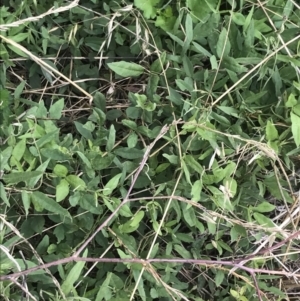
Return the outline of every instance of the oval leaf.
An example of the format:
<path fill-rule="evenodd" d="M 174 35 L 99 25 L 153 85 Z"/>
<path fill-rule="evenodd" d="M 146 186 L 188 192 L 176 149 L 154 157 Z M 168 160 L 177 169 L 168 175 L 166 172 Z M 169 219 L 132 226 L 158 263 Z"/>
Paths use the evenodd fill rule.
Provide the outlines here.
<path fill-rule="evenodd" d="M 66 177 L 66 179 L 73 188 L 80 191 L 80 190 L 84 190 L 86 187 L 86 183 L 81 179 L 77 176 L 75 175 L 70 175 Z"/>
<path fill-rule="evenodd" d="M 51 212 L 64 216 L 71 217 L 67 209 L 65 209 L 62 207 L 55 201 L 53 199 L 38 191 L 36 191 L 32 193 L 32 200 L 35 206 L 39 206 L 39 207 Z"/>
<path fill-rule="evenodd" d="M 56 187 L 56 201 L 59 202 L 65 199 L 69 193 L 69 182 L 64 179 L 62 179 L 58 185 Z"/>
<path fill-rule="evenodd" d="M 108 67 L 117 74 L 123 77 L 135 77 L 139 76 L 144 72 L 144 68 L 141 66 L 135 63 L 131 63 L 123 61 L 118 62 L 108 63 Z"/>

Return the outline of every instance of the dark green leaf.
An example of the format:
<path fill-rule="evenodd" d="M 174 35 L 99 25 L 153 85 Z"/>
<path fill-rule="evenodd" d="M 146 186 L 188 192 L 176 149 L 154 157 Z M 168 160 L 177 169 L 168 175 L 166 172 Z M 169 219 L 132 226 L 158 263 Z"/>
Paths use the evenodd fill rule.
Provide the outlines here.
<path fill-rule="evenodd" d="M 144 153 L 144 151 L 137 149 L 131 149 L 127 147 L 121 147 L 119 148 L 118 148 L 114 151 L 115 155 L 119 156 L 126 159 L 139 159 L 143 157 Z"/>

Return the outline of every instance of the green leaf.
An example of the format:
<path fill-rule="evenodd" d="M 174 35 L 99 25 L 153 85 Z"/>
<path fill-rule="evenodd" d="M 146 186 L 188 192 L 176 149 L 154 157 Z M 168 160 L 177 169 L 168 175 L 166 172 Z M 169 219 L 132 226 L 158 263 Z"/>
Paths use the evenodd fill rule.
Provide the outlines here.
<path fill-rule="evenodd" d="M 192 42 L 193 46 L 194 46 L 196 51 L 199 53 L 204 55 L 205 56 L 210 57 L 213 55 L 210 52 L 199 44 L 195 42 Z"/>
<path fill-rule="evenodd" d="M 242 14 L 237 12 L 233 12 L 232 15 L 232 19 L 235 24 L 243 26 L 245 22 L 245 16 Z"/>
<path fill-rule="evenodd" d="M 17 87 L 14 92 L 14 97 L 15 99 L 19 99 L 23 91 L 26 84 L 25 80 L 24 82 L 23 80 Z"/>
<path fill-rule="evenodd" d="M 69 200 L 71 204 L 72 201 L 72 206 L 76 206 L 76 202 L 78 202 L 80 207 L 81 208 L 88 211 L 93 214 L 100 215 L 98 214 L 102 214 L 103 210 L 102 211 L 102 206 L 98 206 L 97 199 L 95 198 L 95 194 L 91 194 L 87 192 L 86 193 L 82 193 L 78 194 L 79 195 L 74 194 L 72 199 L 71 197 Z M 78 191 L 74 192 L 76 193 Z"/>
<path fill-rule="evenodd" d="M 271 219 L 262 214 L 258 213 L 255 212 L 253 215 L 255 219 L 258 223 L 258 224 L 266 227 L 270 227 L 272 228 L 276 226 Z"/>
<path fill-rule="evenodd" d="M 43 173 L 42 174 L 38 176 L 34 177 L 31 178 L 28 182 L 28 187 L 32 189 L 34 188 L 37 183 L 42 177 L 42 176 L 45 172 L 49 164 L 50 160 L 51 159 L 48 159 L 35 169 L 37 170 L 35 171 L 39 171 Z"/>
<path fill-rule="evenodd" d="M 139 295 L 142 300 L 142 301 L 146 301 L 147 299 L 145 290 L 144 286 L 144 282 L 143 277 L 140 277 L 140 271 L 136 269 L 133 269 L 132 273 L 133 271 L 134 278 L 137 284 L 137 288 L 139 293 Z"/>
<path fill-rule="evenodd" d="M 56 187 L 56 201 L 59 202 L 63 200 L 68 196 L 69 192 L 69 182 L 67 180 L 63 179 L 62 179 L 58 185 Z"/>
<path fill-rule="evenodd" d="M 245 21 L 243 25 L 243 30 L 244 32 L 249 31 L 249 27 L 250 29 L 249 25 L 252 23 L 250 22 L 254 23 L 253 15 L 254 11 L 254 7 L 252 7 L 249 13 L 245 19 Z M 253 35 L 255 31 L 254 28 L 253 26 L 253 28 Z"/>
<path fill-rule="evenodd" d="M 269 120 L 267 121 L 266 132 L 266 137 L 268 141 L 273 141 L 278 139 L 278 132 L 274 124 Z"/>
<path fill-rule="evenodd" d="M 58 176 L 59 177 L 64 177 L 68 174 L 68 170 L 65 166 L 60 164 L 56 164 L 53 170 L 54 174 Z"/>
<path fill-rule="evenodd" d="M 108 301 L 109 300 L 112 298 L 112 291 L 110 287 L 110 283 L 112 275 L 111 271 L 110 273 L 109 271 L 106 278 L 101 285 L 101 286 L 97 294 L 95 301 L 102 301 L 103 299 Z"/>
<path fill-rule="evenodd" d="M 50 118 L 55 119 L 60 119 L 62 115 L 62 111 L 64 107 L 64 100 L 65 99 L 61 98 L 53 104 L 51 106 L 49 110 L 49 112 Z"/>
<path fill-rule="evenodd" d="M 146 95 L 142 95 L 135 93 L 137 94 L 134 94 L 136 98 L 137 106 L 138 107 L 142 108 L 142 109 L 147 111 L 150 112 L 154 111 L 156 107 L 156 104 L 148 100 Z"/>
<path fill-rule="evenodd" d="M 223 28 L 219 36 L 218 43 L 217 41 L 216 51 L 219 58 L 221 58 L 223 53 L 223 56 L 228 56 L 230 52 L 231 48 L 231 45 L 228 37 L 228 33 L 226 29 L 224 28 Z"/>
<path fill-rule="evenodd" d="M 12 45 L 8 44 L 7 47 L 9 48 L 15 53 L 20 56 L 25 58 L 29 58 L 27 54 L 26 54 L 18 48 Z"/>
<path fill-rule="evenodd" d="M 0 197 L 9 208 L 10 206 L 10 204 L 8 199 L 7 196 L 5 189 L 5 188 L 2 182 L 0 182 Z"/>
<path fill-rule="evenodd" d="M 130 226 L 133 227 L 139 226 L 139 225 L 145 214 L 145 212 L 140 210 L 141 211 L 139 211 L 131 218 L 130 222 Z"/>
<path fill-rule="evenodd" d="M 93 138 L 91 133 L 92 132 L 87 129 L 80 123 L 76 121 L 74 121 L 75 126 L 78 132 L 85 138 L 89 140 L 93 140 Z"/>
<path fill-rule="evenodd" d="M 262 213 L 266 212 L 270 212 L 274 210 L 277 207 L 273 205 L 268 202 L 263 202 L 259 204 L 259 205 L 255 207 L 251 207 L 251 208 L 253 211 L 257 211 Z"/>
<path fill-rule="evenodd" d="M 59 131 L 59 129 L 55 129 L 55 130 L 50 132 L 43 136 L 39 139 L 37 140 L 36 145 L 39 148 L 41 148 L 46 144 L 50 142 L 56 141 Z"/>
<path fill-rule="evenodd" d="M 182 51 L 183 54 L 185 54 L 187 50 L 188 50 L 193 39 L 193 22 L 191 17 L 190 14 L 188 14 L 186 15 L 185 30 L 185 36 L 184 45 Z M 187 73 L 188 77 L 189 76 L 191 75 Z"/>
<path fill-rule="evenodd" d="M 184 47 L 184 42 L 179 38 L 175 35 L 169 32 L 166 33 L 179 45 L 183 47 Z"/>
<path fill-rule="evenodd" d="M 26 183 L 35 177 L 41 176 L 44 173 L 41 171 L 30 171 L 28 172 L 18 172 L 7 174 L 6 173 L 3 177 L 3 180 L 8 184 L 16 184 L 21 182 L 25 182 Z"/>
<path fill-rule="evenodd" d="M 20 161 L 23 156 L 26 149 L 26 139 L 21 139 L 15 146 L 12 152 L 12 156 L 19 161 Z"/>
<path fill-rule="evenodd" d="M 292 112 L 289 114 L 291 114 L 292 130 L 293 137 L 296 145 L 298 148 L 300 144 L 300 117 Z"/>
<path fill-rule="evenodd" d="M 91 163 L 92 165 L 94 170 L 103 170 L 107 168 L 111 165 L 115 158 L 116 157 L 112 154 L 108 153 L 106 156 L 102 157 L 102 155 L 97 155 L 93 160 L 92 158 Z"/>
<path fill-rule="evenodd" d="M 105 186 L 103 190 L 103 194 L 106 196 L 111 195 L 114 189 L 118 186 L 120 179 L 122 175 L 122 173 L 118 174 L 109 180 L 107 184 Z"/>
<path fill-rule="evenodd" d="M 10 36 L 8 37 L 12 40 L 18 43 L 23 41 L 24 40 L 28 38 L 28 32 L 24 33 L 20 33 L 16 35 Z"/>
<path fill-rule="evenodd" d="M 156 74 L 150 74 L 146 90 L 146 94 L 148 98 L 152 101 L 153 101 L 155 93 L 156 93 L 157 88 L 159 81 L 159 76 Z"/>
<path fill-rule="evenodd" d="M 115 150 L 114 151 L 115 155 L 119 156 L 126 159 L 139 159 L 143 157 L 145 151 L 137 149 L 133 149 L 126 147 L 121 147 Z"/>
<path fill-rule="evenodd" d="M 193 78 L 194 72 L 194 67 L 191 62 L 189 58 L 187 57 L 189 56 L 184 55 L 183 58 L 183 67 L 185 72 L 188 77 Z"/>
<path fill-rule="evenodd" d="M 138 135 L 136 133 L 132 132 L 132 134 L 131 132 L 127 139 L 127 143 L 128 147 L 133 149 L 136 145 L 138 141 Z"/>
<path fill-rule="evenodd" d="M 150 69 L 151 72 L 159 73 L 162 72 L 162 68 L 164 65 L 166 58 L 166 52 L 162 52 L 164 53 L 161 53 L 159 58 L 158 58 L 151 64 Z"/>
<path fill-rule="evenodd" d="M 197 160 L 191 155 L 186 155 L 184 158 L 185 161 L 189 167 L 201 175 L 203 174 L 204 170 L 203 168 Z"/>
<path fill-rule="evenodd" d="M 215 8 L 217 1 L 213 0 L 208 1 L 206 0 L 201 1 L 201 5 L 199 2 L 199 0 L 187 0 L 186 3 L 187 7 L 191 10 L 192 16 L 194 15 L 197 18 L 204 22 L 204 20 L 208 17 L 211 10 Z"/>
<path fill-rule="evenodd" d="M 198 200 L 199 202 L 201 198 L 202 186 L 203 188 L 202 180 L 198 180 L 194 182 L 192 186 L 192 192 L 191 190 L 192 197 L 192 201 L 198 202 Z"/>
<path fill-rule="evenodd" d="M 66 179 L 75 191 L 76 190 L 81 191 L 86 189 L 86 183 L 80 178 L 76 175 L 68 175 L 66 178 Z"/>
<path fill-rule="evenodd" d="M 170 93 L 170 95 L 166 97 L 167 99 L 171 100 L 174 104 L 179 106 L 182 105 L 183 101 L 181 95 L 174 89 L 170 87 L 169 89 Z"/>
<path fill-rule="evenodd" d="M 137 77 L 144 73 L 144 69 L 142 66 L 135 63 L 131 63 L 124 61 L 118 61 L 120 62 L 107 63 L 108 67 L 117 74 L 123 77 Z"/>
<path fill-rule="evenodd" d="M 292 111 L 293 113 L 300 117 L 300 104 L 296 104 L 298 105 L 293 106 Z"/>
<path fill-rule="evenodd" d="M 66 278 L 62 284 L 61 286 L 61 290 L 63 291 L 65 295 L 68 295 L 74 288 L 74 283 L 81 277 L 82 273 L 82 271 L 86 263 L 85 261 L 80 261 L 76 263 L 69 272 Z M 87 257 L 88 252 L 87 248 L 84 252 L 82 257 Z"/>
<path fill-rule="evenodd" d="M 236 241 L 241 237 L 245 237 L 247 236 L 247 232 L 246 232 L 245 228 L 237 224 L 233 226 L 230 231 L 231 241 Z"/>
<path fill-rule="evenodd" d="M 28 192 L 23 190 L 21 193 L 22 200 L 26 215 L 26 217 L 28 216 L 30 205 L 31 204 L 30 195 Z"/>
<path fill-rule="evenodd" d="M 41 148 L 41 153 L 45 158 L 49 158 L 56 161 L 66 161 L 71 159 L 71 156 L 69 154 L 65 153 L 58 149 L 43 148 L 42 150 Z"/>
<path fill-rule="evenodd" d="M 82 161 L 86 166 L 87 167 L 91 169 L 93 168 L 90 161 L 88 159 L 84 154 L 78 151 L 76 152 L 81 159 Z"/>
<path fill-rule="evenodd" d="M 175 23 L 176 21 L 176 17 L 171 14 L 170 16 L 166 16 L 166 14 L 161 14 L 159 15 L 158 15 L 155 22 L 155 26 L 158 27 L 162 28 L 165 32 L 172 31 Z M 170 10 L 172 10 L 171 7 Z"/>
<path fill-rule="evenodd" d="M 120 258 L 123 259 L 131 259 L 132 257 L 132 256 L 125 253 L 120 249 L 118 247 L 117 251 L 119 255 Z"/>
<path fill-rule="evenodd" d="M 300 82 L 293 81 L 293 86 L 299 90 L 300 92 Z"/>
<path fill-rule="evenodd" d="M 187 77 L 183 80 L 179 79 L 174 80 L 176 81 L 176 85 L 178 86 L 181 91 L 192 91 L 193 89 L 193 80 L 189 77 Z"/>
<path fill-rule="evenodd" d="M 222 283 L 225 277 L 225 275 L 223 271 L 222 270 L 218 270 L 215 277 L 215 282 L 217 287 L 219 287 Z"/>
<path fill-rule="evenodd" d="M 222 63 L 221 65 L 225 68 L 229 70 L 233 71 L 239 74 L 248 71 L 248 68 L 247 68 L 243 66 L 238 63 L 237 63 L 236 59 L 226 56 L 228 57 L 223 57 Z"/>
<path fill-rule="evenodd" d="M 129 221 L 124 224 L 119 226 L 120 231 L 123 233 L 131 233 L 135 231 L 139 228 L 140 223 L 142 220 L 145 214 L 145 212 L 140 210 L 140 211 L 137 212 Z"/>
<path fill-rule="evenodd" d="M 187 259 L 191 259 L 192 257 L 189 251 L 188 251 L 183 247 L 181 245 L 175 244 L 174 247 L 175 250 L 179 253 L 182 258 Z"/>
<path fill-rule="evenodd" d="M 108 140 L 106 145 L 106 149 L 107 151 L 111 151 L 113 148 L 115 144 L 116 132 L 115 127 L 114 129 L 114 125 L 111 125 L 109 132 Z"/>
<path fill-rule="evenodd" d="M 195 209 L 194 211 L 193 207 L 188 207 L 188 205 L 184 204 L 183 213 L 184 218 L 186 222 L 187 222 L 190 227 L 194 227 L 195 226 L 197 222 L 197 218 L 195 214 Z"/>
<path fill-rule="evenodd" d="M 61 215 L 65 217 L 67 217 L 71 218 L 70 214 L 69 214 L 68 210 L 62 207 L 55 201 L 51 198 L 47 196 L 43 193 L 38 191 L 34 191 L 33 193 L 32 191 L 31 198 L 33 203 L 35 207 L 37 206 L 50 212 Z"/>
<path fill-rule="evenodd" d="M 142 10 L 145 18 L 147 19 L 154 18 L 156 15 L 156 10 L 155 6 L 159 3 L 160 0 L 134 0 L 134 5 L 138 8 Z"/>

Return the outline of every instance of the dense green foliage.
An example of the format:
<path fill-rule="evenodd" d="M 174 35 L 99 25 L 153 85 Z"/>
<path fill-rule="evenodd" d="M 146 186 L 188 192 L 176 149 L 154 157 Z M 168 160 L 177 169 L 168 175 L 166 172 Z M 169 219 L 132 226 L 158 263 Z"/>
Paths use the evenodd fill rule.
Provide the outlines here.
<path fill-rule="evenodd" d="M 300 134 L 300 9 L 296 1 L 284 0 L 254 1 L 178 0 L 97 0 L 67 1 L 2 0 L 0 10 L 0 103 L 1 171 L 0 194 L 0 277 L 39 265 L 71 257 L 114 212 L 112 219 L 99 231 L 80 255 L 88 258 L 161 259 L 150 264 L 114 262 L 74 262 L 74 256 L 66 263 L 28 273 L 18 278 L 18 282 L 2 278 L 0 291 L 2 300 L 51 300 L 121 301 L 130 300 L 154 301 L 159 300 L 230 301 L 283 300 L 287 292 L 283 283 L 296 269 L 289 264 L 298 258 L 297 244 L 299 215 L 296 193 Z M 179 262 L 167 262 L 163 259 L 184 259 Z M 199 265 L 190 259 L 207 260 Z M 244 270 L 241 266 L 242 259 L 247 259 Z M 169 126 L 166 134 L 161 133 L 164 126 Z M 300 274 L 295 272 L 294 283 Z"/>

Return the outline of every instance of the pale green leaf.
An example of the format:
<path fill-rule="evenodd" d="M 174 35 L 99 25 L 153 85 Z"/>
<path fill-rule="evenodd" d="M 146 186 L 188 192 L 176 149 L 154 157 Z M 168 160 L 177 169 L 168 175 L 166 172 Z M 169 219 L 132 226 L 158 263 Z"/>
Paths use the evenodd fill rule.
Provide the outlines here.
<path fill-rule="evenodd" d="M 111 195 L 114 189 L 118 186 L 120 179 L 122 175 L 122 173 L 116 175 L 112 178 L 111 178 L 105 186 L 103 192 L 104 195 L 106 196 Z"/>
<path fill-rule="evenodd" d="M 278 139 L 278 132 L 274 124 L 269 120 L 267 121 L 266 130 L 266 137 L 268 141 L 273 141 Z"/>
<path fill-rule="evenodd" d="M 257 211 L 262 213 L 266 212 L 270 212 L 273 211 L 276 207 L 275 205 L 268 203 L 270 202 L 263 202 L 259 204 L 259 205 L 255 207 L 251 207 L 251 208 L 253 211 Z"/>
<path fill-rule="evenodd" d="M 140 210 L 140 211 L 133 216 L 130 221 L 130 225 L 131 227 L 135 227 L 139 225 L 145 214 L 145 212 Z"/>
<path fill-rule="evenodd" d="M 191 192 L 192 196 L 192 201 L 199 202 L 201 198 L 201 194 L 203 185 L 202 184 L 202 180 L 197 180 L 193 183 Z"/>
<path fill-rule="evenodd" d="M 186 17 L 185 27 L 186 33 L 186 39 L 188 42 L 189 45 L 190 43 L 193 39 L 193 22 L 191 17 L 190 14 L 187 14 Z"/>
<path fill-rule="evenodd" d="M 61 98 L 53 104 L 51 106 L 49 110 L 49 112 L 50 118 L 55 119 L 60 119 L 62 115 L 62 111 L 64 107 L 64 100 L 65 99 Z"/>
<path fill-rule="evenodd" d="M 58 185 L 56 187 L 56 201 L 59 202 L 63 200 L 68 196 L 69 192 L 69 184 L 67 180 L 63 179 L 62 179 Z"/>
<path fill-rule="evenodd" d="M 154 18 L 156 15 L 156 10 L 155 6 L 159 3 L 160 0 L 134 0 L 134 5 L 138 8 L 142 10 L 145 18 L 147 19 Z"/>
<path fill-rule="evenodd" d="M 65 166 L 60 164 L 56 164 L 53 170 L 54 174 L 58 176 L 59 177 L 63 177 L 67 176 L 68 172 L 68 170 Z"/>
<path fill-rule="evenodd" d="M 144 68 L 140 65 L 135 63 L 122 61 L 117 62 L 109 63 L 108 62 L 108 67 L 117 74 L 123 77 L 135 77 L 139 76 L 144 73 Z"/>
<path fill-rule="evenodd" d="M 114 125 L 111 125 L 109 132 L 108 141 L 107 139 L 106 149 L 107 151 L 111 151 L 113 149 L 115 142 L 116 135 L 116 131 L 114 127 Z"/>
<path fill-rule="evenodd" d="M 28 32 L 23 32 L 25 33 L 20 33 L 16 35 L 10 36 L 8 37 L 15 42 L 19 43 L 28 38 Z"/>
<path fill-rule="evenodd" d="M 294 94 L 292 93 L 291 93 L 288 98 L 288 99 L 285 104 L 286 107 L 293 107 L 297 105 L 297 100 Z"/>
<path fill-rule="evenodd" d="M 300 143 L 300 117 L 292 112 L 291 113 L 292 131 L 293 136 L 296 146 L 299 147 Z"/>
<path fill-rule="evenodd" d="M 232 19 L 235 24 L 240 25 L 244 25 L 245 21 L 245 16 L 242 14 L 238 12 L 233 12 L 232 15 Z"/>

